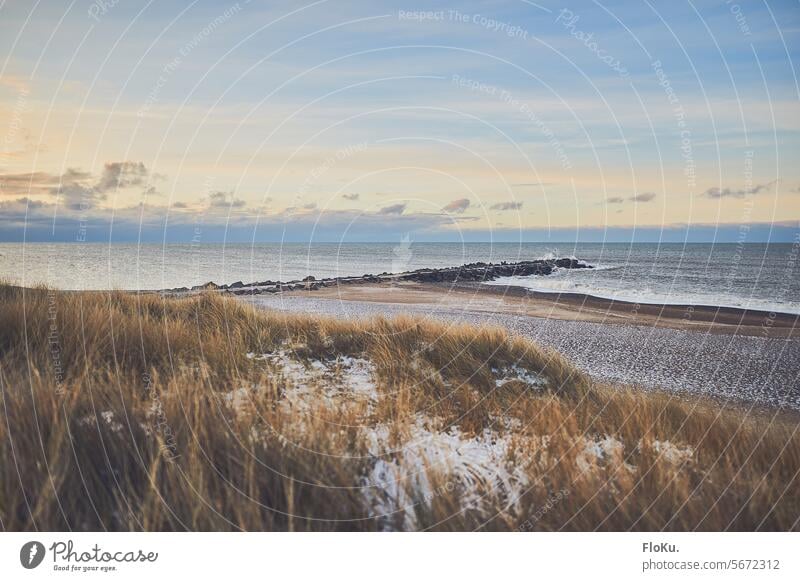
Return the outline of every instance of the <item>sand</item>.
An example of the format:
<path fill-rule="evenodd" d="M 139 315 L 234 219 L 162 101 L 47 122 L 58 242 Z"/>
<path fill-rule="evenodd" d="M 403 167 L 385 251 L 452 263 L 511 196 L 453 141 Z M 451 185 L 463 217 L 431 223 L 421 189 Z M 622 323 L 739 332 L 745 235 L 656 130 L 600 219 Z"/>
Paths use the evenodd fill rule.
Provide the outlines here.
<path fill-rule="evenodd" d="M 241 298 L 264 308 L 350 318 L 377 316 L 416 315 L 450 323 L 492 324 L 556 349 L 597 380 L 667 391 L 678 396 L 686 393 L 708 396 L 740 406 L 800 411 L 800 336 L 796 316 L 733 309 L 630 304 L 574 295 L 542 295 L 517 289 L 482 285 L 445 285 L 412 283 L 393 285 L 362 285 Z"/>

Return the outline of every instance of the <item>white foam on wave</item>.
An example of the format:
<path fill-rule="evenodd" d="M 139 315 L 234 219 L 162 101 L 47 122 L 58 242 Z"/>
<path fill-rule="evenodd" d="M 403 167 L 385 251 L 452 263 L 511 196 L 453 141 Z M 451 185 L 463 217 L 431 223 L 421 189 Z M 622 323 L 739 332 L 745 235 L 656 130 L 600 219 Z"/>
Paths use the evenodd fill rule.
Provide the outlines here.
<path fill-rule="evenodd" d="M 522 287 L 535 292 L 556 294 L 561 293 L 576 293 L 604 299 L 644 304 L 684 305 L 695 306 L 726 307 L 756 310 L 778 313 L 800 314 L 800 304 L 791 302 L 784 303 L 726 293 L 689 293 L 677 291 L 654 289 L 643 284 L 635 288 L 618 288 L 608 285 L 609 279 L 597 280 L 592 274 L 601 271 L 617 270 L 624 267 L 617 265 L 599 265 L 587 270 L 558 269 L 548 276 L 519 276 L 503 277 L 484 283 L 489 285 Z"/>

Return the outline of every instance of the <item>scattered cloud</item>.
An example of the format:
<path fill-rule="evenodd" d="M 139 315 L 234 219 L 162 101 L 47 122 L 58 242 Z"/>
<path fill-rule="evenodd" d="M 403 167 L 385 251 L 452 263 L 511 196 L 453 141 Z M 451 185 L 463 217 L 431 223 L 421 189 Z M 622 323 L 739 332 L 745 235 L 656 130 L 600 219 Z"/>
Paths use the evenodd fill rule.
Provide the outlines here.
<path fill-rule="evenodd" d="M 209 206 L 212 208 L 243 208 L 247 203 L 243 200 L 235 198 L 233 192 L 215 191 L 209 195 Z"/>
<path fill-rule="evenodd" d="M 726 197 L 737 198 L 743 198 L 747 196 L 757 194 L 767 190 L 778 182 L 772 180 L 771 182 L 756 185 L 750 188 L 738 189 L 725 188 L 723 189 L 716 187 L 710 188 L 701 194 L 702 197 L 713 199 L 728 198 Z"/>
<path fill-rule="evenodd" d="M 462 213 L 468 209 L 470 205 L 470 200 L 466 198 L 460 198 L 452 201 L 445 206 L 444 205 L 443 211 L 449 213 Z"/>
<path fill-rule="evenodd" d="M 359 200 L 360 196 L 360 194 L 356 193 L 352 193 L 350 194 L 343 194 L 343 198 L 350 201 L 354 201 Z"/>
<path fill-rule="evenodd" d="M 656 198 L 656 194 L 652 192 L 644 192 L 646 193 L 637 194 L 626 198 L 619 196 L 614 196 L 606 198 L 605 203 L 611 205 L 617 205 L 625 203 L 627 201 L 639 203 L 646 203 L 651 201 Z M 616 211 L 620 212 L 621 210 Z"/>
<path fill-rule="evenodd" d="M 150 174 L 142 162 L 120 161 L 122 162 L 108 162 L 104 164 L 104 169 L 95 186 L 98 191 L 104 192 L 136 186 L 141 186 L 147 183 Z"/>
<path fill-rule="evenodd" d="M 434 233 L 453 229 L 453 220 L 442 213 L 405 213 L 406 204 L 398 204 L 370 212 L 358 210 L 321 210 L 317 208 L 305 211 L 284 210 L 272 212 L 227 211 L 231 201 L 236 202 L 228 192 L 214 192 L 206 207 L 177 202 L 170 205 L 140 203 L 111 210 L 103 207 L 72 209 L 57 206 L 55 201 L 33 200 L 25 197 L 0 201 L 0 240 L 7 241 L 74 241 L 78 232 L 85 232 L 81 240 L 108 241 L 110 236 L 117 241 L 152 239 L 176 241 L 190 241 L 196 232 L 198 214 L 202 215 L 204 240 L 248 241 L 253 236 L 273 240 L 278 232 L 284 241 L 335 240 L 353 240 L 368 241 L 413 232 Z"/>
<path fill-rule="evenodd" d="M 398 203 L 381 208 L 378 213 L 382 215 L 402 215 L 408 205 L 404 203 Z"/>
<path fill-rule="evenodd" d="M 514 210 L 518 210 L 522 208 L 523 202 L 519 201 L 520 202 L 512 202 L 498 203 L 491 206 L 490 205 L 490 209 L 495 210 L 503 211 Z"/>
<path fill-rule="evenodd" d="M 635 202 L 640 203 L 644 203 L 652 201 L 656 198 L 656 194 L 653 192 L 646 192 L 644 193 L 638 194 L 630 197 L 629 200 Z"/>
<path fill-rule="evenodd" d="M 148 195 L 158 194 L 149 182 L 160 177 L 150 173 L 143 162 L 121 161 L 105 163 L 103 170 L 98 177 L 89 172 L 73 168 L 69 168 L 61 174 L 38 172 L 0 175 L 0 196 L 16 198 L 34 196 L 44 196 L 53 197 L 68 208 L 85 210 L 95 206 L 106 199 L 109 192 L 134 187 L 145 187 Z"/>
<path fill-rule="evenodd" d="M 79 183 L 91 179 L 91 174 L 74 169 L 68 169 L 62 174 L 53 174 L 45 172 L 37 172 L 17 174 L 6 174 L 0 175 L 0 195 L 15 197 L 23 196 L 28 194 L 35 195 L 45 194 L 54 195 L 54 189 L 63 184 Z"/>

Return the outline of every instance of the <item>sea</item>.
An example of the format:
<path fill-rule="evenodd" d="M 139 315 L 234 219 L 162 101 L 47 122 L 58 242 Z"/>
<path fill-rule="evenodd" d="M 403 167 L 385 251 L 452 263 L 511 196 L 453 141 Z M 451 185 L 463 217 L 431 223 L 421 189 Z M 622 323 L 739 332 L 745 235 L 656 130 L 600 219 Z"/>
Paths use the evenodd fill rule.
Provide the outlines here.
<path fill-rule="evenodd" d="M 190 287 L 212 281 L 219 284 L 236 282 L 289 281 L 311 276 L 318 278 L 408 271 L 419 268 L 455 266 L 473 262 L 515 261 L 559 257 L 574 257 L 594 267 L 586 270 L 558 270 L 550 276 L 508 277 L 489 283 L 522 287 L 541 292 L 567 292 L 641 303 L 724 306 L 800 314 L 800 244 L 651 244 L 425 243 L 404 239 L 396 243 L 296 244 L 186 244 L 0 243 L 0 280 L 24 286 L 43 285 L 66 290 L 148 290 Z"/>

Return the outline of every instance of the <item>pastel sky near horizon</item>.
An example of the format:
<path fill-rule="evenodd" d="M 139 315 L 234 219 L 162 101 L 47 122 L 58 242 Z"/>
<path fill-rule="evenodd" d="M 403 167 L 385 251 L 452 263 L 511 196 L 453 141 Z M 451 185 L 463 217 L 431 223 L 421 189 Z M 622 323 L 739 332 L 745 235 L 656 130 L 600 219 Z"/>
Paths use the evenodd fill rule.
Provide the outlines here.
<path fill-rule="evenodd" d="M 0 241 L 380 241 L 409 236 L 417 240 L 646 240 L 793 241 L 800 231 L 800 95 L 796 62 L 800 45 L 800 3 L 793 1 L 559 2 L 542 1 L 382 2 L 321 0 L 314 2 L 141 2 L 118 0 L 28 2 L 5 0 L 0 11 Z"/>

